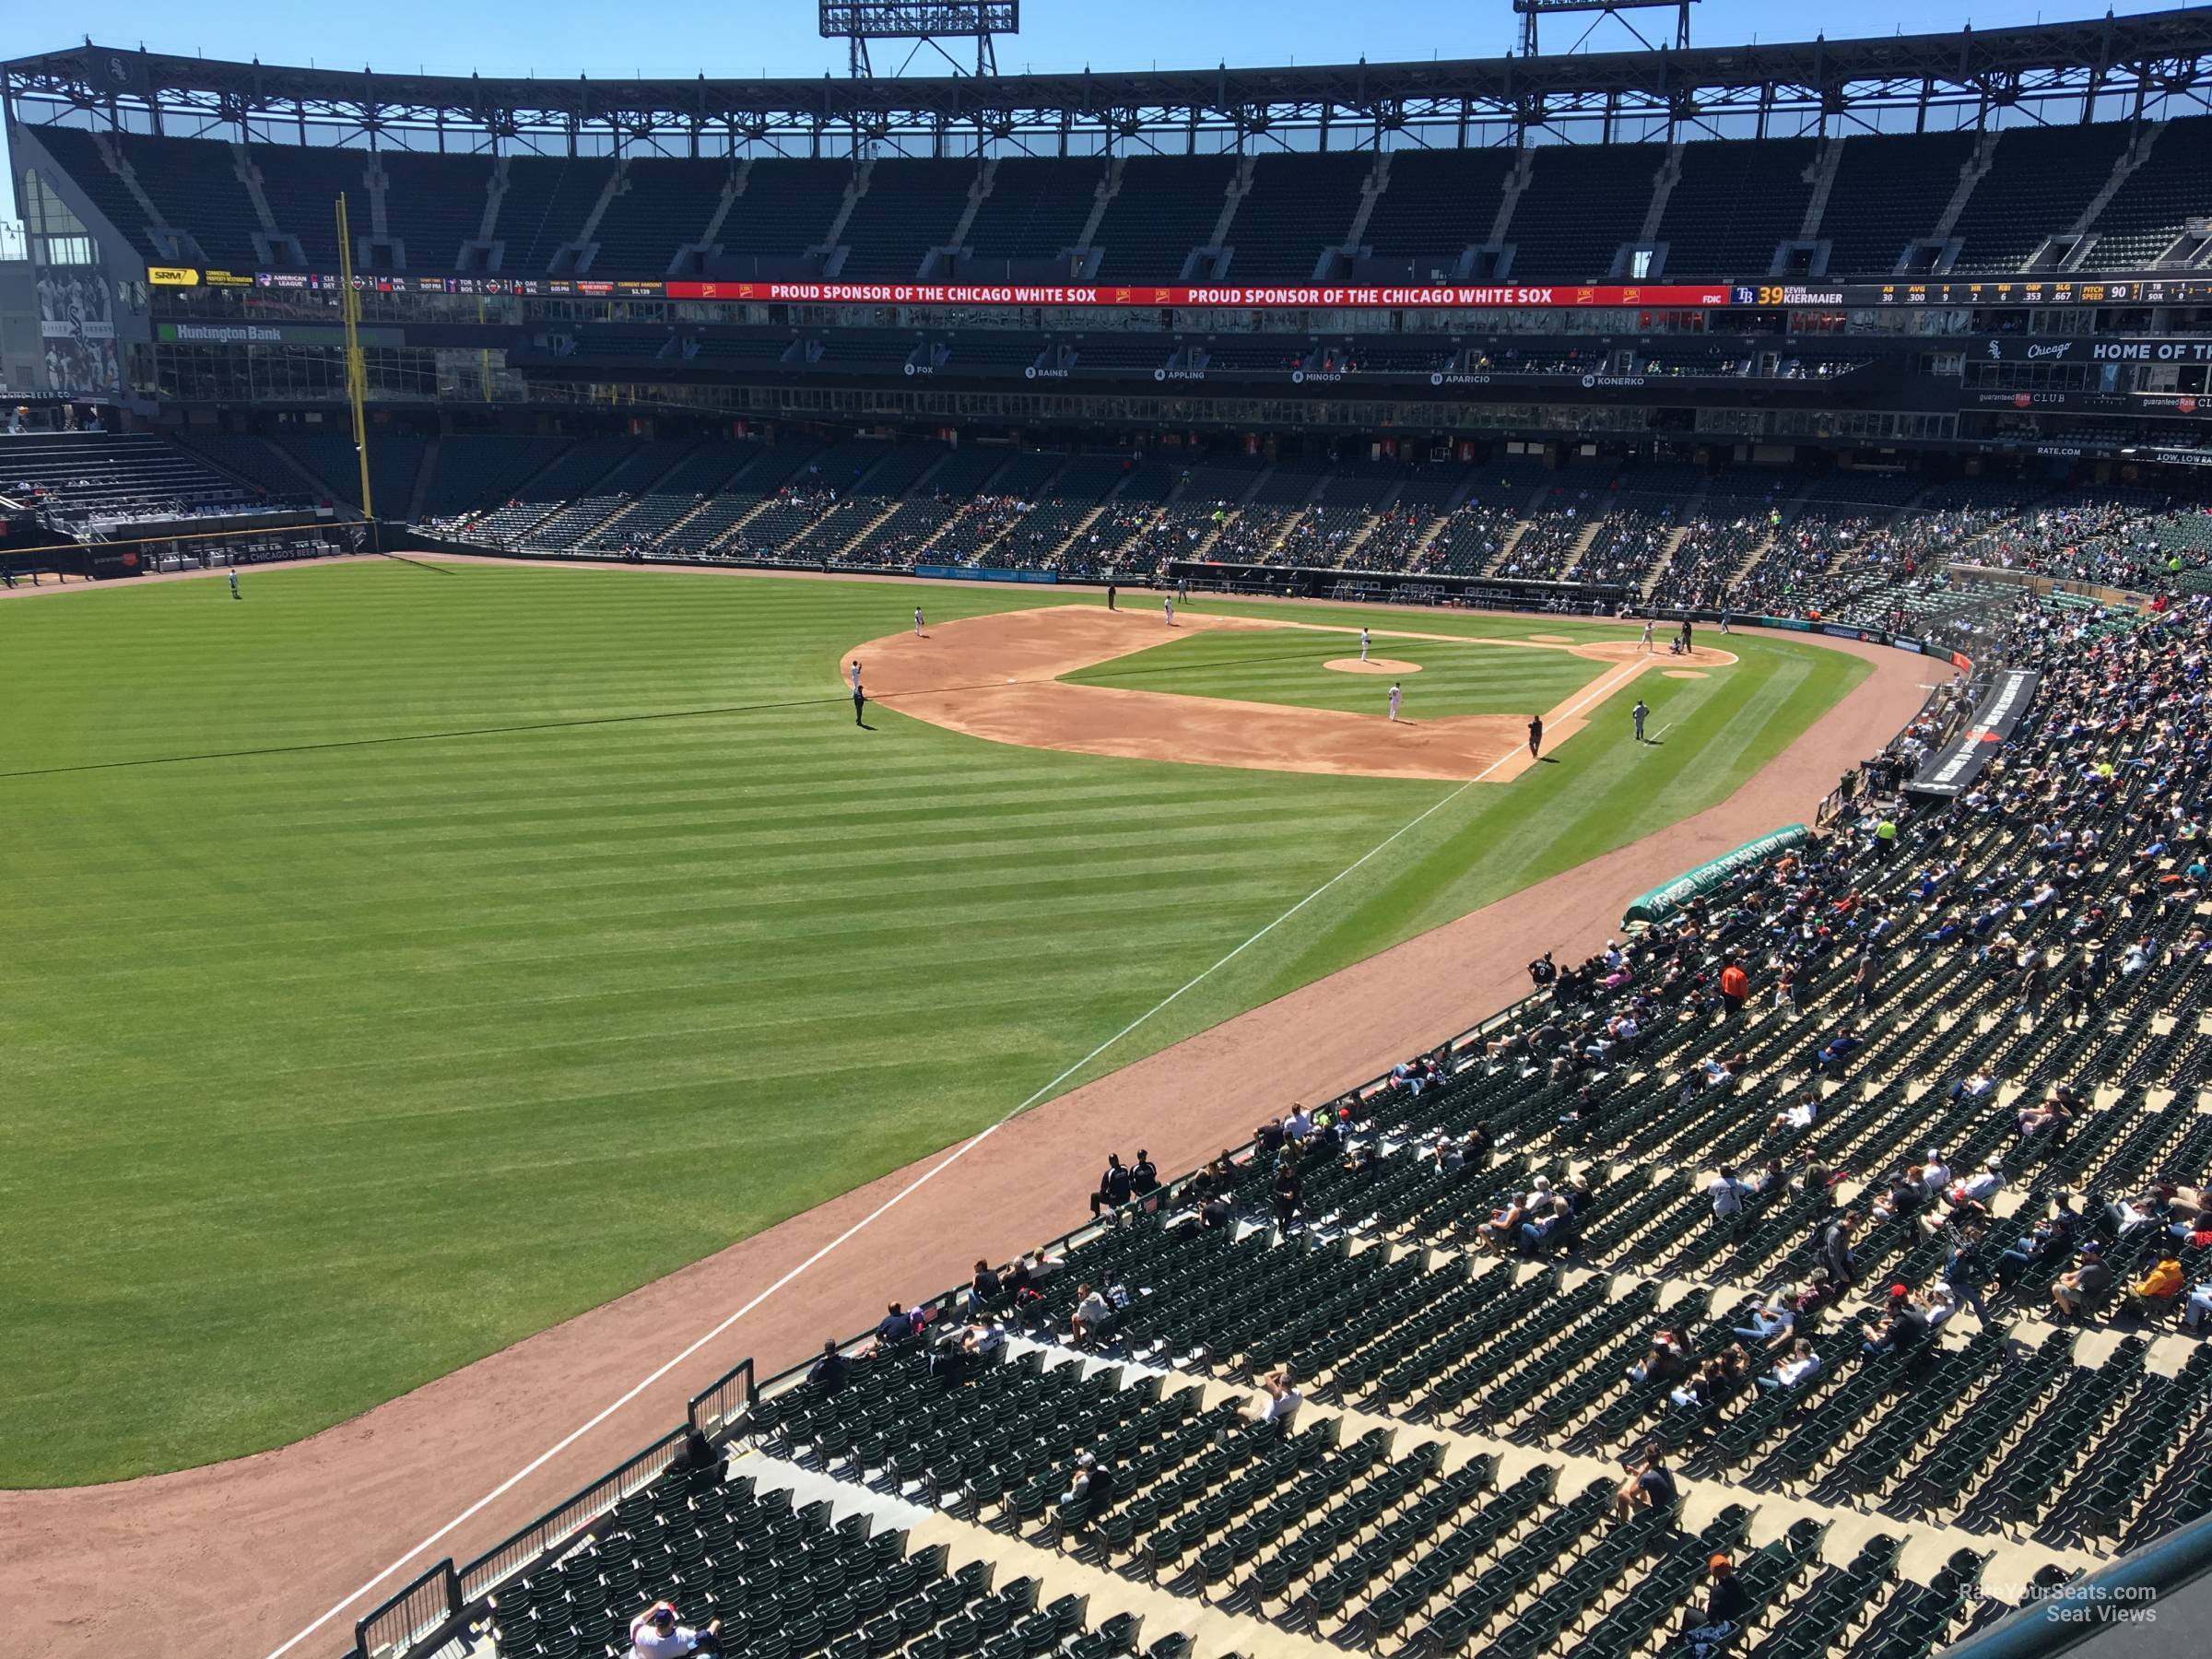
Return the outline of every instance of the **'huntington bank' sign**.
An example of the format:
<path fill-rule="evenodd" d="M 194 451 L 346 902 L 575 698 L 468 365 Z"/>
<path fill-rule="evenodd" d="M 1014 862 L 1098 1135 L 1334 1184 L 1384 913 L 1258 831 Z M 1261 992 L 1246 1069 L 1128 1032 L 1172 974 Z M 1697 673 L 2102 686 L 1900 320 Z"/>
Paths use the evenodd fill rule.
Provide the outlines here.
<path fill-rule="evenodd" d="M 1941 799 L 1955 799 L 1972 786 L 2002 744 L 2010 736 L 2026 712 L 2041 677 L 2031 669 L 2009 669 L 1998 673 L 1990 690 L 1966 726 L 1943 748 L 1930 757 L 1905 787 L 1910 794 Z"/>
<path fill-rule="evenodd" d="M 1725 885 L 1745 868 L 1760 865 L 1776 854 L 1806 843 L 1811 833 L 1804 824 L 1793 824 L 1765 834 L 1644 893 L 1630 904 L 1623 917 L 1624 924 L 1655 922 L 1680 911 L 1692 901 Z"/>

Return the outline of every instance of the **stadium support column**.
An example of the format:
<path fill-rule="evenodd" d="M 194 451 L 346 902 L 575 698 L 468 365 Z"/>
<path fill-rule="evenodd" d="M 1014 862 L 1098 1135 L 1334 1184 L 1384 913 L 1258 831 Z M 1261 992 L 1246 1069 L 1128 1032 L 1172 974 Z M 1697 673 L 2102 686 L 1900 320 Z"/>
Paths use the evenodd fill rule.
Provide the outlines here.
<path fill-rule="evenodd" d="M 341 269 L 341 299 L 344 327 L 347 387 L 358 462 L 362 517 L 374 547 L 378 541 L 371 487 L 365 415 L 366 374 L 359 335 L 359 293 L 355 285 L 347 198 L 342 192 L 335 201 L 336 231 Z"/>

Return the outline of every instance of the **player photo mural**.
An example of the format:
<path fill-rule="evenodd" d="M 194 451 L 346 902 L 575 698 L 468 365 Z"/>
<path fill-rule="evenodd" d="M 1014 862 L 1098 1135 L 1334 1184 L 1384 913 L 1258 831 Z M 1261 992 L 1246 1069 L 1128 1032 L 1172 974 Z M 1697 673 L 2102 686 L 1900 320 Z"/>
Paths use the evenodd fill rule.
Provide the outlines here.
<path fill-rule="evenodd" d="M 121 391 L 111 287 L 99 267 L 67 269 L 50 267 L 38 278 L 37 288 L 48 389 L 56 394 L 112 398 Z"/>

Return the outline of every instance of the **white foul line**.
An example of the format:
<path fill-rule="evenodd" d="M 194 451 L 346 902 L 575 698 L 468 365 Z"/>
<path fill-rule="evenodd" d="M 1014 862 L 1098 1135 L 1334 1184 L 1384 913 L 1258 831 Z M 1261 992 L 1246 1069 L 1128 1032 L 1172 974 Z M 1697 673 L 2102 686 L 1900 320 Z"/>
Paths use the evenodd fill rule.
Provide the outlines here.
<path fill-rule="evenodd" d="M 267 1659 L 277 1659 L 347 1609 L 624 1407 L 767 1300 L 983 1143 L 1004 1126 L 1318 899 L 1422 822 L 1465 794 L 1519 752 L 1517 745 L 1395 830 L 1371 849 L 1100 1044 L 795 1266 L 589 1419 L 524 1466 L 274 1650 Z M 1631 664 L 1602 679 L 1561 717 L 1571 716 L 1614 688 L 1613 680 L 1631 677 L 1639 665 Z"/>

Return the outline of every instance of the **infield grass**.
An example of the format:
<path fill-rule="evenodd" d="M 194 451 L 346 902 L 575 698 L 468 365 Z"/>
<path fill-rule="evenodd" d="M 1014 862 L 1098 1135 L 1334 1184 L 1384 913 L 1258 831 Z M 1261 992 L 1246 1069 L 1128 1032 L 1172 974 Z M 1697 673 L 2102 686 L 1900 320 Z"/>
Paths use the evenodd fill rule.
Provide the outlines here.
<path fill-rule="evenodd" d="M 1376 714 L 1384 712 L 1393 675 L 1330 669 L 1327 662 L 1358 657 L 1358 636 L 1292 628 L 1260 630 L 1194 632 L 1064 677 L 1073 682 Z M 1615 665 L 1557 651 L 1372 634 L 1371 657 L 1416 663 L 1419 671 L 1401 676 L 1405 717 L 1538 713 L 1555 707 Z"/>
<path fill-rule="evenodd" d="M 0 1485 L 67 1485 L 190 1465 L 284 1443 L 367 1408 L 958 1139 L 996 1118 L 1444 795 L 1453 786 L 1119 760 L 1006 747 L 874 710 L 858 733 L 835 673 L 852 646 L 903 628 L 914 591 L 896 584 L 380 562 L 245 573 L 242 603 L 208 580 L 0 603 Z M 1701 682 L 1646 679 L 1668 740 L 1645 752 L 1590 732 L 1514 785 L 1471 789 L 1093 1065 L 1104 1071 L 1724 797 L 1867 671 L 1856 659 L 1792 642 L 1735 641 L 1743 665 Z M 981 587 L 928 589 L 933 620 L 1066 599 Z M 1421 629 L 1472 635 L 1539 625 L 1423 613 Z"/>

